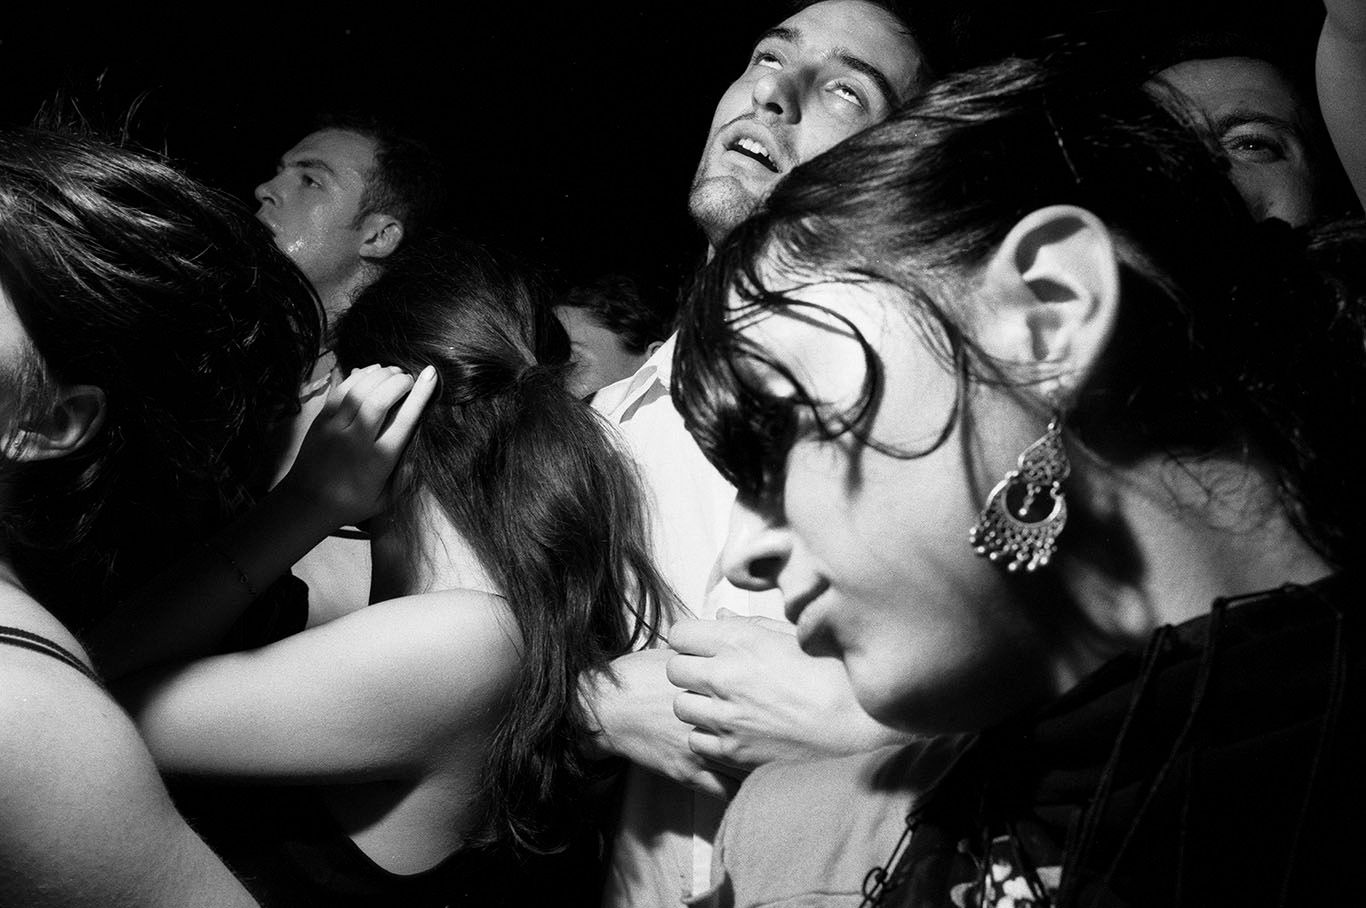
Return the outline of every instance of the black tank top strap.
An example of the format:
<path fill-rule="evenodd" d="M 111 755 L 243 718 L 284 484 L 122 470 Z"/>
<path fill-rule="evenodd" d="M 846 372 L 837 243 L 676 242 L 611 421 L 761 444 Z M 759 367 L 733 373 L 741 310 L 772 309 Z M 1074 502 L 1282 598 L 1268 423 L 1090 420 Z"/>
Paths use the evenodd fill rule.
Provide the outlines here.
<path fill-rule="evenodd" d="M 76 669 L 98 685 L 103 686 L 95 672 L 80 659 L 61 645 L 47 638 L 22 629 L 0 625 L 0 644 L 7 644 L 47 655 Z"/>

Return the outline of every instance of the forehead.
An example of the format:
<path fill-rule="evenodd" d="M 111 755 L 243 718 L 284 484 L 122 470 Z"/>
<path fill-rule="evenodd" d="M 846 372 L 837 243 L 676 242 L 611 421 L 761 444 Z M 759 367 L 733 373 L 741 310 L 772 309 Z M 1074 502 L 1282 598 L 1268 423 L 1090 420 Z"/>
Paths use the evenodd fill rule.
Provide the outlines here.
<path fill-rule="evenodd" d="M 1213 119 L 1236 110 L 1259 113 L 1291 122 L 1299 122 L 1303 119 L 1302 101 L 1293 86 L 1278 69 L 1266 61 L 1247 57 L 1225 57 L 1183 61 L 1162 71 L 1159 77 L 1196 104 L 1205 115 Z"/>
<path fill-rule="evenodd" d="M 573 338 L 593 330 L 606 330 L 585 310 L 579 307 L 563 306 L 556 306 L 553 311 L 567 333 Z"/>
<path fill-rule="evenodd" d="M 347 130 L 326 129 L 309 134 L 284 155 L 286 164 L 301 161 L 314 161 L 324 163 L 339 175 L 352 174 L 363 177 L 375 164 L 375 142 L 368 137 Z"/>
<path fill-rule="evenodd" d="M 609 350 L 614 351 L 625 350 L 624 343 L 617 334 L 597 321 L 591 313 L 579 307 L 557 306 L 554 311 L 574 347 L 580 352 L 584 350 L 597 351 L 600 355 Z"/>
<path fill-rule="evenodd" d="M 803 49 L 822 56 L 849 55 L 878 68 L 898 90 L 905 90 L 915 82 L 922 60 L 920 49 L 903 24 L 885 9 L 864 0 L 824 0 L 803 9 L 779 24 L 774 32 L 789 32 Z"/>

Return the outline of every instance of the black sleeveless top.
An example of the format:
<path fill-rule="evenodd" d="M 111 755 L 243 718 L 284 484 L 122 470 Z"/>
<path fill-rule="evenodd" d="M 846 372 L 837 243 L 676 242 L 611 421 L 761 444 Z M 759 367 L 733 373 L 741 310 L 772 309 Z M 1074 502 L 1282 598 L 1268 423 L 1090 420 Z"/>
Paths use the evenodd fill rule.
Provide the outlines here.
<path fill-rule="evenodd" d="M 397 875 L 375 864 L 348 836 L 309 786 L 228 785 L 173 780 L 172 792 L 179 809 L 265 908 L 515 908 L 543 904 L 572 908 L 596 906 L 600 898 L 602 858 L 584 841 L 559 854 L 522 856 L 507 849 L 464 847 L 425 872 Z M 205 797 L 212 808 L 206 812 L 200 808 Z"/>

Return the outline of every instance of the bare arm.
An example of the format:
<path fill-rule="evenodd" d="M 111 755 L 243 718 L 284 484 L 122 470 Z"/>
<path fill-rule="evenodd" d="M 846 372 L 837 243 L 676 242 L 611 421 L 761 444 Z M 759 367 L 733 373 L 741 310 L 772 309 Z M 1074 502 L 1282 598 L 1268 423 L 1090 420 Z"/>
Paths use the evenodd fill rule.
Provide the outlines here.
<path fill-rule="evenodd" d="M 453 746 L 469 746 L 480 752 L 502 714 L 500 704 L 515 682 L 521 657 L 515 627 L 503 601 L 484 592 L 450 591 L 396 599 L 377 604 L 257 650 L 207 658 L 167 671 L 130 679 L 118 689 L 162 770 L 201 775 L 314 782 L 410 778 L 449 758 Z"/>
<path fill-rule="evenodd" d="M 1360 202 L 1366 207 L 1366 0 L 1324 0 L 1327 13 L 1319 43 L 1316 63 L 1318 95 L 1323 118 L 1338 154 Z"/>
<path fill-rule="evenodd" d="M 278 577 L 336 527 L 366 518 L 380 510 L 389 476 L 435 386 L 432 372 L 425 369 L 417 382 L 399 370 L 371 367 L 356 371 L 334 389 L 308 433 L 292 471 L 262 502 L 219 534 L 202 549 L 164 573 L 138 595 L 124 602 L 94 629 L 87 642 L 106 677 L 117 678 L 153 664 L 187 659 L 208 653 L 254 599 L 254 595 Z"/>
<path fill-rule="evenodd" d="M 746 771 L 775 760 L 806 760 L 856 753 L 910 740 L 910 736 L 882 725 L 867 715 L 857 703 L 842 664 L 836 659 L 811 657 L 799 650 L 791 625 L 767 618 L 734 616 L 724 612 L 715 621 L 687 620 L 676 623 L 670 633 L 670 645 L 679 653 L 668 664 L 668 677 L 680 690 L 673 707 L 678 718 L 693 728 L 688 738 L 691 749 L 710 761 Z"/>
<path fill-rule="evenodd" d="M 0 666 L 0 765 L 5 766 L 5 781 L 0 796 L 0 904 L 45 908 L 184 908 L 244 908 L 257 903 L 176 812 L 150 757 L 128 718 L 104 692 L 72 669 L 40 654 L 7 650 Z"/>

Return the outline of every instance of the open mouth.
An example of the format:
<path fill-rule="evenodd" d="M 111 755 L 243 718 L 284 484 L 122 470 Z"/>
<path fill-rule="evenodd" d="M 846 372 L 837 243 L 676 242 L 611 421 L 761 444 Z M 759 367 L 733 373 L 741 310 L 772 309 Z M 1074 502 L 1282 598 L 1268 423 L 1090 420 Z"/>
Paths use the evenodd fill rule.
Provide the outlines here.
<path fill-rule="evenodd" d="M 779 168 L 766 148 L 757 140 L 747 137 L 742 137 L 727 145 L 728 149 L 749 157 L 757 161 L 774 173 L 779 173 Z"/>

